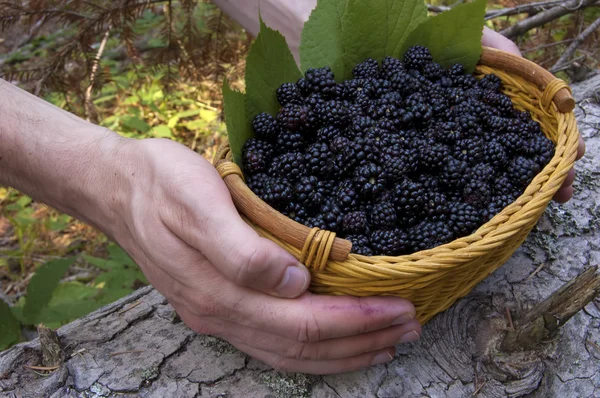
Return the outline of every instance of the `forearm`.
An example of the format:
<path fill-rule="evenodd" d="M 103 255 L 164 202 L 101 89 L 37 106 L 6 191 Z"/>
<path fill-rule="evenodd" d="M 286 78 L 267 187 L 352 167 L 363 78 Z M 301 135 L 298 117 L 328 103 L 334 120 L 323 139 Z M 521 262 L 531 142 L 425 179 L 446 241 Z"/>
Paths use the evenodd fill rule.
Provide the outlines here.
<path fill-rule="evenodd" d="M 115 210 L 121 200 L 121 189 L 125 184 L 124 171 L 115 166 L 123 139 L 111 131 L 89 123 L 0 79 L 0 184 L 13 187 L 59 210 L 72 215 L 96 226 L 115 217 Z"/>
<path fill-rule="evenodd" d="M 317 0 L 244 0 L 243 2 L 238 0 L 213 0 L 215 4 L 219 7 L 233 19 L 239 23 L 250 33 L 256 36 L 259 30 L 259 4 L 262 18 L 268 26 L 279 31 L 284 35 L 289 46 L 296 57 L 300 42 L 300 38 L 303 25 L 316 5 Z"/>

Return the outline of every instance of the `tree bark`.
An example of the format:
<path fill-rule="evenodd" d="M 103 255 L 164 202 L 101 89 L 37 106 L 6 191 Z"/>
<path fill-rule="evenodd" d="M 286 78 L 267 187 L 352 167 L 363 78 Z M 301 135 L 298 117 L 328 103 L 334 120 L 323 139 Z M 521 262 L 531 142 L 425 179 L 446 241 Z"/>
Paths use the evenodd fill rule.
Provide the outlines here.
<path fill-rule="evenodd" d="M 321 377 L 298 374 L 280 374 L 216 338 L 195 334 L 180 322 L 164 298 L 149 286 L 125 298 L 57 330 L 65 360 L 56 370 L 46 371 L 32 367 L 43 366 L 43 352 L 39 339 L 18 345 L 0 354 L 0 397 L 230 397 L 472 397 L 600 397 L 600 303 L 597 299 L 587 305 L 560 328 L 556 336 L 540 342 L 531 349 L 502 352 L 500 346 L 509 332 L 523 323 L 539 319 L 526 314 L 537 314 L 535 308 L 542 308 L 544 314 L 553 306 L 539 305 L 553 293 L 581 273 L 600 263 L 600 125 L 600 106 L 592 100 L 580 97 L 576 111 L 581 132 L 587 143 L 587 155 L 578 164 L 574 199 L 565 205 L 551 204 L 536 228 L 509 261 L 480 284 L 467 296 L 425 325 L 421 341 L 399 346 L 394 362 L 354 373 Z M 581 85 L 574 87 L 574 93 L 595 93 Z"/>

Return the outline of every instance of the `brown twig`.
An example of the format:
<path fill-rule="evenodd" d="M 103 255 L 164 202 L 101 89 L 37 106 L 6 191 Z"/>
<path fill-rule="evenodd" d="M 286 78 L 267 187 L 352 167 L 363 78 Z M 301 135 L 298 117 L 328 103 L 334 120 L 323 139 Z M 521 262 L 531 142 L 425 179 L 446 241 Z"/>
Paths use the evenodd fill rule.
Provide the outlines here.
<path fill-rule="evenodd" d="M 511 39 L 517 37 L 534 28 L 541 26 L 562 16 L 593 5 L 600 3 L 600 0 L 570 0 L 565 2 L 537 14 L 529 18 L 525 19 L 510 27 L 501 31 L 503 35 Z"/>
<path fill-rule="evenodd" d="M 486 13 L 485 19 L 488 20 L 500 17 L 504 17 L 516 15 L 521 14 L 528 14 L 533 15 L 545 10 L 551 7 L 559 5 L 564 3 L 568 0 L 553 0 L 549 1 L 545 1 L 523 4 L 513 7 L 496 10 L 491 10 Z"/>
<path fill-rule="evenodd" d="M 530 280 L 531 279 L 541 271 L 541 270 L 545 265 L 545 263 L 541 263 L 528 277 L 526 280 Z"/>
<path fill-rule="evenodd" d="M 583 42 L 583 41 L 597 29 L 600 27 L 600 16 L 590 25 L 582 32 L 578 35 L 561 56 L 552 67 L 550 70 L 552 72 L 560 67 L 569 60 L 576 50 Z"/>
<path fill-rule="evenodd" d="M 109 24 L 106 30 L 102 40 L 100 43 L 99 48 L 94 58 L 90 76 L 90 81 L 89 85 L 86 90 L 85 94 L 84 103 L 86 114 L 86 119 L 91 122 L 96 123 L 98 122 L 97 117 L 97 113 L 91 99 L 92 94 L 95 81 L 97 76 L 99 63 L 105 48 L 111 29 L 111 25 Z"/>
<path fill-rule="evenodd" d="M 142 303 L 142 301 L 138 301 L 134 303 L 118 312 L 118 315 L 121 315 L 126 312 L 138 306 Z"/>
<path fill-rule="evenodd" d="M 506 314 L 509 328 L 511 329 L 509 330 L 514 330 L 514 325 L 510 311 L 510 310 L 507 306 L 506 308 Z"/>
<path fill-rule="evenodd" d="M 24 365 L 24 367 L 29 369 L 31 370 L 48 371 L 52 371 L 57 369 L 61 367 L 59 365 L 55 366 L 40 366 Z"/>

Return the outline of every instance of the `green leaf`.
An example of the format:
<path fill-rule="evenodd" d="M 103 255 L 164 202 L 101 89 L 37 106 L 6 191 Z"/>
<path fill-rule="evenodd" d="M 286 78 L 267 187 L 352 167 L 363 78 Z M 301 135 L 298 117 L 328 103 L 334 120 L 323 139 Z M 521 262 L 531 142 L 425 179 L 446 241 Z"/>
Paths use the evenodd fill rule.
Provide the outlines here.
<path fill-rule="evenodd" d="M 228 135 L 229 142 L 234 161 L 242 168 L 242 149 L 245 142 L 252 137 L 252 131 L 246 117 L 246 94 L 231 89 L 225 78 L 223 85 L 223 91 L 224 111 Z"/>
<path fill-rule="evenodd" d="M 310 68 L 316 68 L 326 66 L 330 67 L 338 81 L 342 81 L 352 72 L 347 70 L 344 58 L 346 51 L 344 47 L 343 40 L 342 20 L 347 8 L 348 0 L 319 0 L 316 7 L 311 13 L 308 20 L 305 24 L 301 36 L 301 41 L 299 49 L 302 70 L 305 71 Z"/>
<path fill-rule="evenodd" d="M 277 31 L 267 27 L 261 19 L 260 24 L 260 31 L 247 56 L 245 73 L 247 102 L 247 112 L 248 121 L 252 120 L 254 116 L 261 112 L 267 112 L 273 115 L 277 113 L 279 106 L 276 96 L 276 91 L 282 83 L 297 81 L 302 75 L 283 36 Z"/>
<path fill-rule="evenodd" d="M 422 22 L 427 19 L 427 9 L 423 0 L 406 0 L 402 1 L 390 0 L 367 1 L 363 0 L 348 0 L 348 5 L 342 19 L 342 41 L 345 51 L 344 56 L 346 79 L 352 77 L 349 73 L 356 64 L 362 62 L 368 58 L 373 58 L 379 61 L 387 55 L 397 57 L 401 56 L 402 44 L 413 30 Z"/>
<path fill-rule="evenodd" d="M 458 5 L 449 10 L 428 19 L 413 30 L 404 44 L 402 53 L 411 46 L 420 45 L 428 47 L 432 54 L 434 60 L 445 67 L 449 67 L 456 63 L 464 65 L 467 72 L 472 72 L 480 57 L 482 49 L 481 42 L 487 0 L 477 0 L 473 2 Z"/>
<path fill-rule="evenodd" d="M 167 125 L 163 124 L 162 124 L 152 127 L 152 128 L 149 132 L 149 134 L 155 137 L 162 138 L 172 138 L 173 136 L 171 129 Z"/>
<path fill-rule="evenodd" d="M 9 347 L 13 344 L 18 342 L 20 338 L 21 334 L 21 327 L 20 322 L 16 319 L 8 305 L 4 301 L 0 299 L 0 350 L 3 350 Z"/>
<path fill-rule="evenodd" d="M 58 283 L 69 267 L 74 262 L 75 258 L 68 258 L 51 261 L 41 266 L 35 273 L 27 287 L 26 303 L 23 311 L 23 315 L 28 324 L 34 324 L 38 322 L 38 318 L 43 309 L 47 306 Z"/>
<path fill-rule="evenodd" d="M 150 128 L 148 124 L 143 120 L 137 117 L 133 116 L 131 117 L 124 117 L 121 119 L 121 123 L 126 127 L 139 132 L 144 133 L 148 132 Z"/>

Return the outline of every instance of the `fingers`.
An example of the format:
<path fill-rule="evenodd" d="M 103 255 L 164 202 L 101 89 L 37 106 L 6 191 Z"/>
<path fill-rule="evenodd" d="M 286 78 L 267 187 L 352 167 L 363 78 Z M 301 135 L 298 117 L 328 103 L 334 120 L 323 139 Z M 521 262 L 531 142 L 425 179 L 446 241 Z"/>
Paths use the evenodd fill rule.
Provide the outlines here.
<path fill-rule="evenodd" d="M 322 375 L 349 372 L 388 362 L 394 359 L 395 352 L 395 347 L 390 347 L 385 349 L 367 353 L 348 358 L 318 361 L 308 360 L 301 360 L 282 357 L 278 355 L 252 347 L 242 342 L 236 341 L 231 341 L 233 345 L 257 359 L 265 363 L 279 371 L 290 372 L 297 372 L 311 374 L 318 374 Z"/>
<path fill-rule="evenodd" d="M 501 34 L 484 26 L 482 40 L 482 45 L 495 48 L 521 56 L 521 53 L 516 44 Z"/>
<path fill-rule="evenodd" d="M 554 194 L 553 200 L 559 203 L 565 203 L 570 200 L 573 195 L 573 191 L 574 191 L 572 186 L 567 186 L 569 187 L 564 187 L 559 189 L 555 195 Z"/>
<path fill-rule="evenodd" d="M 585 141 L 584 141 L 582 136 L 580 134 L 579 138 L 579 142 L 577 151 L 577 155 L 576 160 L 578 160 L 582 158 L 584 156 L 586 147 L 585 146 Z"/>
<path fill-rule="evenodd" d="M 262 330 L 268 330 L 272 333 L 299 342 L 312 342 L 361 334 L 386 328 L 390 326 L 404 324 L 414 319 L 415 313 L 414 307 L 408 300 L 392 297 L 365 297 L 361 298 L 345 296 L 328 296 L 306 293 L 297 300 L 283 300 L 258 294 L 245 294 L 237 299 L 230 319 L 242 325 Z M 252 314 L 251 318 L 246 314 Z"/>

